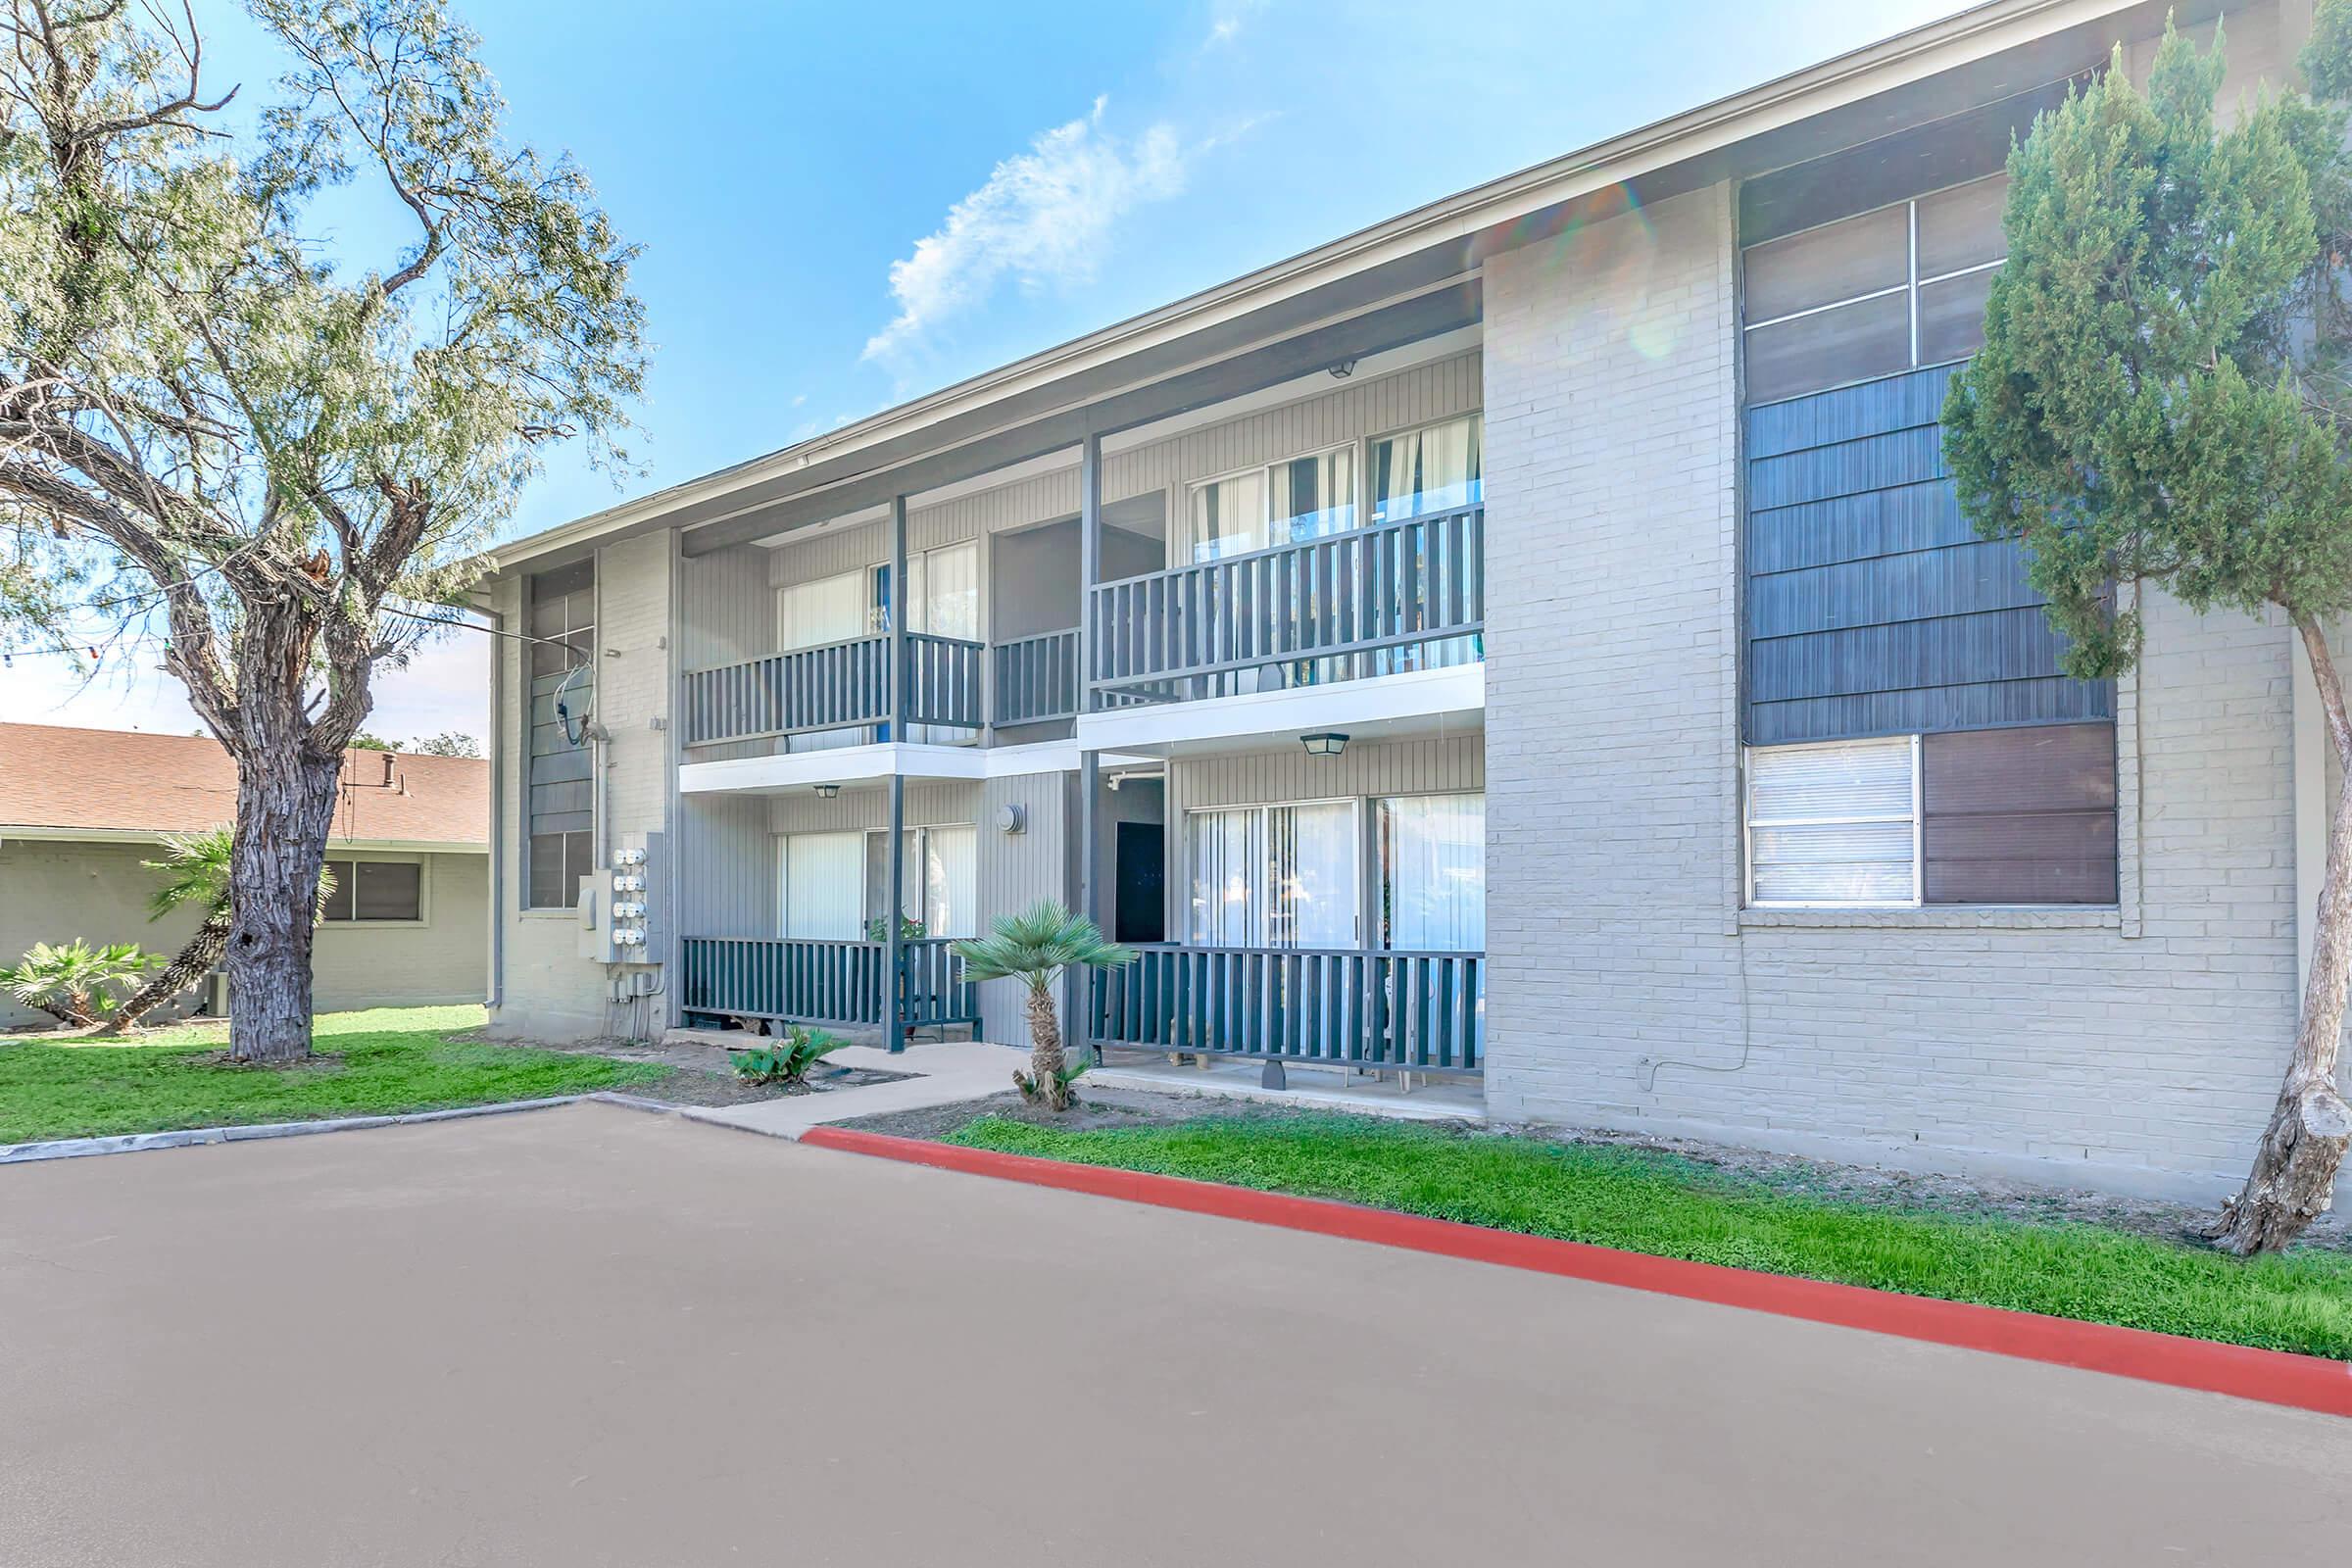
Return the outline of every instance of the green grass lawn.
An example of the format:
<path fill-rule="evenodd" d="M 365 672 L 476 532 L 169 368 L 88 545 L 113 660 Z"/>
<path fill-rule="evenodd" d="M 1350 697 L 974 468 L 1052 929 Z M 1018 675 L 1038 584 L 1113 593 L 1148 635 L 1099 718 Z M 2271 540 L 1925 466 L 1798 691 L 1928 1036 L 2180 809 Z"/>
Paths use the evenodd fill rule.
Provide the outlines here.
<path fill-rule="evenodd" d="M 1075 1131 L 990 1117 L 969 1124 L 951 1143 L 1303 1195 L 1638 1251 L 2352 1360 L 2352 1255 L 2305 1250 L 2242 1262 L 2189 1246 L 2083 1224 L 2035 1224 L 1862 1206 L 1799 1197 L 1665 1152 L 1457 1132 L 1320 1113 L 1258 1119 L 1201 1119 L 1173 1125 Z"/>
<path fill-rule="evenodd" d="M 225 1044 L 226 1026 L 214 1022 L 160 1030 L 128 1044 L 75 1038 L 0 1041 L 0 1143 L 423 1110 L 645 1085 L 661 1079 L 669 1070 L 656 1064 L 493 1045 L 451 1038 L 481 1026 L 485 1011 L 475 1005 L 378 1009 L 319 1015 L 315 1030 L 316 1060 L 286 1067 L 242 1066 L 215 1060 Z"/>

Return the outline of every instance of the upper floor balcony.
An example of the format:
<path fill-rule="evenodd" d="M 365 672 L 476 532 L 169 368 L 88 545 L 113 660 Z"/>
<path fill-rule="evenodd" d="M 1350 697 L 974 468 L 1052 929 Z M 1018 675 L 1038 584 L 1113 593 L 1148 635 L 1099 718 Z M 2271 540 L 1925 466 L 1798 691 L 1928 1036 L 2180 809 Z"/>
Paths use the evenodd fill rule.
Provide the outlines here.
<path fill-rule="evenodd" d="M 890 685 L 891 636 L 875 633 L 690 671 L 683 682 L 683 744 L 692 747 L 865 731 L 875 740 L 887 740 L 895 710 Z M 905 638 L 905 712 L 909 734 L 955 743 L 976 739 L 986 730 L 1068 721 L 1077 714 L 1076 629 L 1015 638 L 993 646 L 969 639 L 911 632 Z"/>

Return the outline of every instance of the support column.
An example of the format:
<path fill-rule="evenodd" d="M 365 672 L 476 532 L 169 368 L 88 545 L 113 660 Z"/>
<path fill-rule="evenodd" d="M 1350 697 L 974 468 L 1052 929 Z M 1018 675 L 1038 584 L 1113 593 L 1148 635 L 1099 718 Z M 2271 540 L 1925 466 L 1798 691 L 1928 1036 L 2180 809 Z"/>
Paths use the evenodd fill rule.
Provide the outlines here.
<path fill-rule="evenodd" d="M 905 776 L 895 765 L 889 779 L 889 826 L 887 871 L 884 986 L 885 1046 L 892 1054 L 904 1051 L 906 1042 L 904 968 L 906 956 L 903 934 L 903 896 L 905 861 Z M 887 661 L 889 738 L 894 745 L 903 745 L 906 737 L 907 691 L 906 668 L 906 502 L 903 494 L 892 499 L 892 553 L 886 612 L 889 638 Z"/>
<path fill-rule="evenodd" d="M 1076 911 L 1088 919 L 1100 920 L 1101 887 L 1099 804 L 1100 792 L 1100 753 L 1086 745 L 1085 719 L 1093 708 L 1093 655 L 1094 610 L 1091 593 L 1100 576 L 1102 491 L 1102 437 L 1090 432 L 1081 443 L 1080 483 L 1081 581 L 1076 652 L 1076 713 L 1072 730 L 1079 744 Z M 1065 976 L 1064 1032 L 1079 1052 L 1094 1055 L 1090 969 L 1075 965 Z"/>

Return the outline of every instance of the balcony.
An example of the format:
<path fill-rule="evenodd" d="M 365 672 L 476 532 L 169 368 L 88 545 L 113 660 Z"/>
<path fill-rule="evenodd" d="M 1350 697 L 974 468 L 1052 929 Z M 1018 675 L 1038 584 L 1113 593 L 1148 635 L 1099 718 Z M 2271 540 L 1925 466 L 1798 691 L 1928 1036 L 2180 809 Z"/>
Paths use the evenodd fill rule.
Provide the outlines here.
<path fill-rule="evenodd" d="M 1484 1069 L 1484 959 L 1482 953 L 1185 947 L 1161 944 L 1139 946 L 1135 964 L 1094 973 L 1089 1041 L 1097 1047 L 1261 1060 L 1275 1082 L 1283 1065 L 1468 1076 Z"/>
<path fill-rule="evenodd" d="M 885 1026 L 887 947 L 881 942 L 690 937 L 682 940 L 682 1006 L 689 1024 L 716 1025 L 730 1018 L 762 1020 L 776 1025 Z M 962 963 L 945 939 L 914 939 L 902 944 L 896 1017 L 905 1028 L 979 1024 L 976 988 L 962 979 Z"/>
<path fill-rule="evenodd" d="M 1403 652 L 1484 633 L 1484 507 L 1468 507 L 1390 521 L 1098 585 L 1089 593 L 1090 682 L 1107 709 L 1147 702 L 1185 702 L 1250 688 L 1243 673 L 1272 667 L 1274 681 L 1292 685 L 1420 665 L 1421 658 Z"/>
<path fill-rule="evenodd" d="M 687 673 L 684 679 L 684 743 L 689 746 L 776 738 L 884 724 L 892 717 L 888 686 L 890 636 L 874 634 Z M 976 730 L 981 726 L 980 674 L 982 644 L 910 632 L 906 640 L 908 722 Z"/>

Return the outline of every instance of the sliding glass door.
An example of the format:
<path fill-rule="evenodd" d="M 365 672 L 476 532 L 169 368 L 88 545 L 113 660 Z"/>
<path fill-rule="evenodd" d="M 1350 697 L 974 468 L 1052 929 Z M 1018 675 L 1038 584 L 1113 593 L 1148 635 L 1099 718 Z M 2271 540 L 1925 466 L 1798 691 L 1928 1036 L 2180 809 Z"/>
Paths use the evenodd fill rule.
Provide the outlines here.
<path fill-rule="evenodd" d="M 1246 807 L 1191 813 L 1188 832 L 1192 941 L 1206 946 L 1299 948 L 1351 948 L 1358 944 L 1360 890 L 1356 802 L 1340 801 L 1293 805 Z"/>
<path fill-rule="evenodd" d="M 979 935 L 977 917 L 976 830 L 970 823 L 906 828 L 899 898 L 895 905 L 903 917 L 920 923 L 922 936 L 963 938 Z M 880 924 L 891 903 L 883 894 L 889 880 L 887 830 L 865 834 L 862 883 L 865 893 L 867 936 L 880 937 Z"/>
<path fill-rule="evenodd" d="M 779 934 L 788 939 L 824 940 L 859 940 L 862 936 L 863 914 L 860 876 L 864 834 L 852 831 L 787 834 L 779 837 Z"/>
<path fill-rule="evenodd" d="M 1391 797 L 1376 803 L 1381 875 L 1381 944 L 1388 949 L 1410 951 L 1483 952 L 1485 947 L 1485 815 L 1483 794 Z"/>

